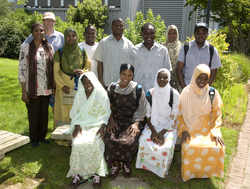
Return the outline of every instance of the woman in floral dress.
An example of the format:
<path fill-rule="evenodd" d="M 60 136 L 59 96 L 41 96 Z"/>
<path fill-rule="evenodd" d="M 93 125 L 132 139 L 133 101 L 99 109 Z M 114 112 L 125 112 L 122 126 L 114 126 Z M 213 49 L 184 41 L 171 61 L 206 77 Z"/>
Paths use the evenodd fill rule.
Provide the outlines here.
<path fill-rule="evenodd" d="M 136 164 L 136 168 L 144 169 L 153 172 L 163 179 L 167 175 L 173 158 L 174 150 L 175 145 L 177 137 L 177 129 L 176 120 L 179 109 L 179 94 L 177 90 L 171 89 L 170 82 L 170 72 L 166 69 L 161 69 L 157 72 L 154 84 L 154 88 L 153 88 L 146 92 L 146 96 L 149 100 L 147 104 L 147 125 L 144 130 L 139 140 L 139 147 Z M 152 97 L 151 101 L 149 97 Z M 172 96 L 172 102 L 171 99 L 171 94 Z"/>
<path fill-rule="evenodd" d="M 72 119 L 70 127 L 65 133 L 72 134 L 72 150 L 70 158 L 70 169 L 66 177 L 74 177 L 69 187 L 77 187 L 80 183 L 82 179 L 87 179 L 92 176 L 94 176 L 93 181 L 93 188 L 101 188 L 101 180 L 100 176 L 104 176 L 108 173 L 107 168 L 106 162 L 104 158 L 104 145 L 103 138 L 105 134 L 105 128 L 108 122 L 111 111 L 110 110 L 110 103 L 106 92 L 98 80 L 93 72 L 88 72 L 80 76 L 78 86 L 78 91 L 75 97 L 72 109 L 70 112 L 70 118 Z"/>

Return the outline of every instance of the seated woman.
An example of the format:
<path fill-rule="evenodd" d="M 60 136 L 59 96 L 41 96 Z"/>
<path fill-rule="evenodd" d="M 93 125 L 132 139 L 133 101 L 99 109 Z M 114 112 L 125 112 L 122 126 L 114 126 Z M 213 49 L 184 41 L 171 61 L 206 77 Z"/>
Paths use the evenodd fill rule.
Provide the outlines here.
<path fill-rule="evenodd" d="M 144 127 L 141 122 L 144 118 L 146 114 L 146 103 L 145 94 L 141 86 L 132 80 L 134 75 L 134 67 L 130 64 L 122 64 L 120 68 L 120 78 L 117 83 L 112 83 L 108 88 L 108 92 L 110 100 L 111 106 L 112 111 L 104 140 L 105 144 L 105 157 L 108 162 L 110 167 L 114 164 L 110 171 L 109 178 L 115 179 L 122 168 L 123 168 L 123 173 L 125 178 L 130 178 L 132 174 L 131 167 L 131 163 L 132 159 L 137 151 L 138 147 L 138 140 L 142 131 Z"/>
<path fill-rule="evenodd" d="M 221 119 L 221 108 L 223 104 L 219 92 L 208 85 L 210 74 L 210 68 L 204 64 L 200 64 L 195 68 L 190 85 L 184 88 L 181 94 L 180 101 L 180 111 L 177 118 L 178 124 L 178 136 L 181 137 L 182 150 L 181 165 L 181 175 L 184 182 L 192 178 L 196 178 L 223 177 L 224 169 L 224 160 L 225 146 L 221 136 L 220 128 L 222 120 Z"/>
<path fill-rule="evenodd" d="M 82 179 L 87 179 L 93 175 L 94 176 L 93 183 L 94 188 L 101 188 L 101 180 L 100 176 L 105 176 L 108 172 L 106 162 L 104 158 L 104 144 L 103 140 L 105 133 L 105 128 L 108 122 L 111 112 L 110 108 L 110 104 L 108 96 L 106 92 L 98 80 L 93 72 L 88 72 L 80 76 L 79 81 L 78 91 L 75 97 L 72 109 L 70 112 L 70 118 L 72 119 L 70 127 L 65 133 L 72 134 L 72 150 L 70 158 L 70 169 L 66 177 L 74 177 L 69 187 L 77 187 Z"/>
<path fill-rule="evenodd" d="M 75 85 L 75 79 L 72 77 L 78 76 L 87 71 L 91 69 L 91 64 L 90 60 L 87 55 L 86 51 L 78 46 L 78 36 L 76 30 L 70 27 L 64 31 L 65 45 L 56 51 L 53 59 L 54 63 L 54 75 L 56 87 L 55 101 L 54 122 L 54 130 L 63 122 L 69 122 L 70 120 L 69 113 L 72 107 L 72 104 L 63 104 L 63 94 L 70 94 L 72 89 L 74 89 Z"/>
<path fill-rule="evenodd" d="M 165 69 L 161 69 L 157 72 L 154 84 L 154 88 L 153 88 L 146 92 L 146 98 L 148 99 L 147 108 L 147 126 L 143 131 L 141 136 L 139 140 L 139 147 L 136 164 L 136 168 L 140 168 L 145 169 L 151 171 L 156 174 L 160 177 L 164 178 L 168 173 L 173 157 L 175 145 L 177 137 L 177 129 L 176 120 L 179 109 L 179 95 L 178 91 L 170 87 L 170 74 L 169 70 Z"/>

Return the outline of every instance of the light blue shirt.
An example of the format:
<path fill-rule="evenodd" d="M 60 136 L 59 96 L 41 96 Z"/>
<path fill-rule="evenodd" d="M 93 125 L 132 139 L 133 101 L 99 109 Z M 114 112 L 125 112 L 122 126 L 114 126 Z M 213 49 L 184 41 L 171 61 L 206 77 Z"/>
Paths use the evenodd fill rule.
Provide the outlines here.
<path fill-rule="evenodd" d="M 45 37 L 48 41 L 53 47 L 54 48 L 54 52 L 58 49 L 62 47 L 63 47 L 64 43 L 64 35 L 60 32 L 59 32 L 54 29 L 54 33 L 52 35 L 48 36 L 45 33 Z M 33 37 L 31 33 L 24 42 L 23 42 L 21 46 L 26 43 L 30 43 L 33 39 Z"/>
<path fill-rule="evenodd" d="M 189 85 L 190 84 L 193 73 L 197 65 L 201 64 L 205 64 L 208 66 L 209 66 L 210 58 L 209 45 L 208 41 L 205 41 L 203 47 L 200 49 L 195 41 L 196 40 L 194 40 L 189 43 L 189 49 L 186 55 L 186 60 L 185 65 L 183 69 L 184 81 L 186 85 Z M 211 63 L 211 70 L 221 67 L 221 61 L 218 52 L 216 48 L 214 48 L 214 52 L 213 57 Z M 185 59 L 184 50 L 184 46 L 183 44 L 179 53 L 178 60 L 179 61 L 184 63 Z"/>

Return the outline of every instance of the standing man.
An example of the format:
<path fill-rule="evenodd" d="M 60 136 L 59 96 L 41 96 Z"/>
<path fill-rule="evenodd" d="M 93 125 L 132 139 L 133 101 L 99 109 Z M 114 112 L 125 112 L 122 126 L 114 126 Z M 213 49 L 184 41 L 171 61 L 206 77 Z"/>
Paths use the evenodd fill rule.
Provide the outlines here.
<path fill-rule="evenodd" d="M 142 86 L 145 91 L 150 89 L 154 87 L 154 79 L 158 70 L 162 68 L 167 68 L 170 72 L 172 69 L 171 64 L 167 48 L 159 43 L 155 42 L 155 27 L 153 24 L 149 23 L 145 23 L 141 28 L 141 34 L 144 41 L 142 43 L 138 44 L 131 49 L 127 62 L 132 64 L 135 68 L 134 81 L 138 82 Z"/>
<path fill-rule="evenodd" d="M 177 76 L 182 88 L 190 84 L 191 78 L 193 74 L 195 67 L 200 64 L 205 64 L 209 66 L 211 61 L 211 65 L 210 67 L 211 73 L 209 81 L 209 85 L 211 86 L 216 76 L 217 72 L 217 68 L 221 67 L 221 61 L 216 48 L 210 45 L 206 39 L 207 39 L 208 35 L 208 27 L 206 23 L 197 23 L 195 26 L 194 34 L 195 40 L 191 41 L 188 45 L 188 50 L 185 57 L 184 46 L 184 44 L 182 47 L 179 53 L 179 55 L 177 63 Z M 213 54 L 212 58 L 211 56 Z"/>
<path fill-rule="evenodd" d="M 98 46 L 92 58 L 97 61 L 98 61 L 97 72 L 98 70 L 98 78 L 100 82 L 105 88 L 111 84 L 111 82 L 116 82 L 120 78 L 119 76 L 119 72 L 120 66 L 121 64 L 126 62 L 128 54 L 130 50 L 133 46 L 132 42 L 122 35 L 125 28 L 124 23 L 124 22 L 121 18 L 117 18 L 112 21 L 112 27 L 111 25 L 112 33 L 112 34 L 105 38 L 100 41 Z"/>
<path fill-rule="evenodd" d="M 43 15 L 43 24 L 45 27 L 45 37 L 48 41 L 53 47 L 54 48 L 54 52 L 58 49 L 62 47 L 63 47 L 64 43 L 64 35 L 60 32 L 56 31 L 53 27 L 54 27 L 56 21 L 55 16 L 52 12 L 45 12 Z M 25 41 L 24 41 L 22 45 L 25 43 L 30 43 L 33 39 L 33 37 L 31 33 Z"/>
<path fill-rule="evenodd" d="M 83 36 L 85 37 L 85 41 L 80 43 L 79 42 L 79 46 L 85 49 L 91 61 L 91 71 L 95 73 L 95 74 L 98 79 L 97 66 L 98 62 L 97 61 L 92 59 L 92 57 L 99 43 L 97 42 L 95 42 L 95 40 L 97 36 L 96 28 L 92 25 L 88 25 L 85 29 Z"/>

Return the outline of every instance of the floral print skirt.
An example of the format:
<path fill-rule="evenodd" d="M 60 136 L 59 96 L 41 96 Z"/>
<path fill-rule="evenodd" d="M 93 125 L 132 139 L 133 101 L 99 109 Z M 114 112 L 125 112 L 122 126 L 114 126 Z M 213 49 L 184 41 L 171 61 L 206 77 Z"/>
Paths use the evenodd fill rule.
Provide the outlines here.
<path fill-rule="evenodd" d="M 83 179 L 86 179 L 90 177 L 94 174 L 98 174 L 103 177 L 104 176 L 108 173 L 107 166 L 106 162 L 104 158 L 104 143 L 96 134 L 99 129 L 101 125 L 97 126 L 89 127 L 83 127 L 82 130 L 82 134 L 80 133 L 79 132 L 77 137 L 72 139 L 72 149 L 70 159 L 70 169 L 66 177 L 72 177 L 76 174 L 82 175 Z"/>
<path fill-rule="evenodd" d="M 177 130 L 173 130 L 165 133 L 165 136 L 164 134 L 165 139 L 164 144 L 160 146 L 154 143 L 153 142 L 150 138 L 151 134 L 151 129 L 147 126 L 142 133 L 140 138 L 139 141 L 139 146 L 136 163 L 136 168 L 144 169 L 152 172 L 164 179 L 166 175 L 168 175 L 169 168 L 170 168 L 174 153 L 174 149 L 177 137 Z"/>

